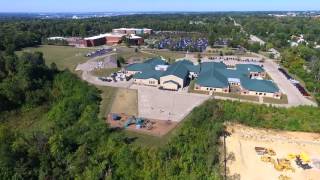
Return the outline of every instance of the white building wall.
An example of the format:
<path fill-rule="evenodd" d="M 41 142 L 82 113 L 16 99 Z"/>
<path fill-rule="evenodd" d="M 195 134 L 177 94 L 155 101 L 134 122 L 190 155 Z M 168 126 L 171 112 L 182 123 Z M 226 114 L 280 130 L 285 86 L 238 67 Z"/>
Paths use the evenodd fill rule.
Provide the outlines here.
<path fill-rule="evenodd" d="M 171 81 L 173 81 L 179 84 L 180 87 L 184 87 L 184 80 L 176 76 L 172 75 L 170 75 L 166 76 L 160 77 L 160 84 L 163 88 L 164 84 L 164 82 Z"/>
<path fill-rule="evenodd" d="M 153 78 L 148 78 L 150 79 L 134 79 L 134 84 L 142 85 L 153 86 L 157 86 L 159 85 L 159 81 L 158 80 Z"/>

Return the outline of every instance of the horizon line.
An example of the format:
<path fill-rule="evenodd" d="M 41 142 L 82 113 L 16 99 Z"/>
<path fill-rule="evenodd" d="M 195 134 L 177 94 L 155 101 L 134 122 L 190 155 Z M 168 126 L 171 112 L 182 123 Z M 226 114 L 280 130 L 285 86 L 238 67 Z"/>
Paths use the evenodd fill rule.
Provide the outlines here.
<path fill-rule="evenodd" d="M 205 10 L 189 11 L 185 10 L 167 11 L 163 11 L 159 10 L 155 11 L 150 11 L 146 10 L 148 11 L 41 11 L 24 12 L 22 11 L 0 11 L 0 13 L 23 13 L 27 14 L 40 13 L 199 13 L 226 12 L 320 12 L 320 10 L 216 10 L 218 11 L 212 10 Z"/>

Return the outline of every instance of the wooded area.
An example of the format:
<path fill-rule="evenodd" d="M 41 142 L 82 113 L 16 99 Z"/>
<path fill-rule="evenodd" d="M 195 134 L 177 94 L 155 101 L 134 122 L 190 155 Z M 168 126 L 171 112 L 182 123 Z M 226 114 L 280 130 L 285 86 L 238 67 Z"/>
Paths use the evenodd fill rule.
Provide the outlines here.
<path fill-rule="evenodd" d="M 211 100 L 196 108 L 192 112 L 182 123 L 181 127 L 174 132 L 166 144 L 158 148 L 139 146 L 134 143 L 135 139 L 127 136 L 120 130 L 110 129 L 103 120 L 98 117 L 101 98 L 100 93 L 96 88 L 82 81 L 75 75 L 68 71 L 58 71 L 54 63 L 49 68 L 45 65 L 42 53 L 25 53 L 19 57 L 14 54 L 14 50 L 24 47 L 39 45 L 43 37 L 58 35 L 69 36 L 83 36 L 108 31 L 113 27 L 124 26 L 149 27 L 159 30 L 179 30 L 207 32 L 215 37 L 233 34 L 238 35 L 237 28 L 232 27 L 227 17 L 202 15 L 198 16 L 170 15 L 137 15 L 132 16 L 78 20 L 8 20 L 0 22 L 0 163 L 0 177 L 4 179 L 222 179 L 221 172 L 219 144 L 219 137 L 224 132 L 224 122 L 235 122 L 251 126 L 293 131 L 320 132 L 320 109 L 315 107 L 278 108 L 238 102 Z M 305 81 L 309 90 L 319 94 L 319 52 L 309 47 L 301 46 L 291 49 L 284 49 L 282 64 Z M 17 124 L 23 120 L 18 118 L 27 114 L 33 114 L 41 112 L 41 119 L 22 119 L 25 121 L 33 121 L 29 127 L 21 128 L 9 128 L 6 122 L 14 119 Z M 211 24 L 207 25 L 189 25 L 189 20 L 198 18 Z M 263 29 L 258 27 L 257 36 Z M 279 43 L 275 42 L 274 47 Z M 219 21 L 224 18 L 224 22 Z"/>

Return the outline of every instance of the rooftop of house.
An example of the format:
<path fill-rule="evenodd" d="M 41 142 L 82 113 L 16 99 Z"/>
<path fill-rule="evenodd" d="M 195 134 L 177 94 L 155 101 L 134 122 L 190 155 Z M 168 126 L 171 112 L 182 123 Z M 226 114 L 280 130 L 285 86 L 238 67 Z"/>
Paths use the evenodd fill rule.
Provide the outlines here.
<path fill-rule="evenodd" d="M 206 87 L 224 88 L 228 87 L 229 85 L 227 77 L 220 73 L 218 69 L 216 68 L 212 68 L 211 70 L 207 71 L 201 72 L 198 78 L 196 83 L 201 86 Z"/>
<path fill-rule="evenodd" d="M 169 67 L 167 70 L 168 71 L 163 72 L 162 76 L 164 76 L 173 75 L 182 79 L 184 79 L 189 75 L 189 71 L 187 67 L 186 68 L 185 63 L 180 61 L 181 62 L 177 62 L 170 66 Z"/>
<path fill-rule="evenodd" d="M 245 72 L 264 72 L 264 70 L 261 66 L 252 64 L 237 64 L 236 67 L 237 70 Z"/>
<path fill-rule="evenodd" d="M 272 81 L 268 80 L 261 80 L 246 78 L 241 78 L 241 86 L 248 90 L 260 92 L 268 92 L 270 93 L 279 92 L 279 89 Z"/>

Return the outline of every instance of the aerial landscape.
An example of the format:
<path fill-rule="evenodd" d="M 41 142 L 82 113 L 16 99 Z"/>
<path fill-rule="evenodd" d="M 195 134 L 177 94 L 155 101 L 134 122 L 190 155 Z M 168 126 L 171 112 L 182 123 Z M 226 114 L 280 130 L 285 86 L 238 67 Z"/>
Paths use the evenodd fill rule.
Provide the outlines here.
<path fill-rule="evenodd" d="M 320 173 L 320 2 L 313 0 L 304 2 L 300 0 L 260 1 L 213 0 L 187 1 L 180 0 L 152 2 L 147 0 L 103 1 L 70 0 L 62 2 L 50 0 L 36 0 L 24 1 L 13 0 L 0 3 L 0 180 L 15 179 L 82 179 L 86 180 L 115 179 L 152 179 L 277 180 L 319 180 Z"/>

